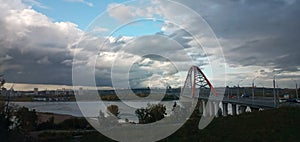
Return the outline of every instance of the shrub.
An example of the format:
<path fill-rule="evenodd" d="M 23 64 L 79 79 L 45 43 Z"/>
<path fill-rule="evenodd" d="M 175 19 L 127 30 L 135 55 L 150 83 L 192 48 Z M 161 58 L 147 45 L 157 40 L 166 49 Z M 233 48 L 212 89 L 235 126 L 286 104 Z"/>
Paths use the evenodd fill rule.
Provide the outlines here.
<path fill-rule="evenodd" d="M 111 105 L 107 107 L 108 112 L 117 117 L 119 116 L 119 109 L 117 105 Z"/>
<path fill-rule="evenodd" d="M 146 108 L 141 108 L 136 110 L 135 113 L 139 119 L 139 123 L 142 124 L 152 123 L 160 120 L 164 118 L 166 114 L 166 107 L 164 105 L 160 104 L 155 104 L 157 105 L 148 105 L 148 107 Z"/>

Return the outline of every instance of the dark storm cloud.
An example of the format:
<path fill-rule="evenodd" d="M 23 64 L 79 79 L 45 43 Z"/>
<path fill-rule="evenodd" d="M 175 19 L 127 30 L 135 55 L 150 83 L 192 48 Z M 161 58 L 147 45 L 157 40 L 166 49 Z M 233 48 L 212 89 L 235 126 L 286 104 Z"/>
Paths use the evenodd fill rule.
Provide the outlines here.
<path fill-rule="evenodd" d="M 9 69 L 4 72 L 8 82 L 29 83 L 27 82 L 33 83 L 56 84 L 71 84 L 71 67 L 60 63 L 64 60 L 68 59 L 72 59 L 71 53 L 61 51 L 57 52 L 49 51 L 44 51 L 36 49 L 23 53 L 19 50 L 14 48 L 7 51 L 6 50 L 6 54 L 10 55 L 13 59 L 3 62 L 2 66 L 15 66 L 15 68 Z"/>
<path fill-rule="evenodd" d="M 229 0 L 225 1 L 213 0 L 202 0 L 198 1 L 192 0 L 179 0 L 179 2 L 185 4 L 203 16 L 204 18 L 212 28 L 221 41 L 230 41 L 222 43 L 222 44 L 227 62 L 232 65 L 270 67 L 274 69 L 279 69 L 290 72 L 299 71 L 300 63 L 299 61 L 300 57 L 300 53 L 299 49 L 300 43 L 299 39 L 300 35 L 300 1 L 294 0 Z"/>
<path fill-rule="evenodd" d="M 72 77 L 71 66 L 65 63 L 72 60 L 72 53 L 68 45 L 75 41 L 81 33 L 74 24 L 70 23 L 57 22 L 55 23 L 51 21 L 48 17 L 29 8 L 28 8 L 19 1 L 7 1 L 7 3 L 0 3 L 0 9 L 3 15 L 0 18 L 0 33 L 1 31 L 0 40 L 0 72 L 5 74 L 5 77 L 8 82 L 25 83 L 59 84 L 63 84 L 70 85 Z"/>
<path fill-rule="evenodd" d="M 230 50 L 227 54 L 228 59 L 232 62 L 236 64 L 239 64 L 245 66 L 257 65 L 260 66 L 272 66 L 276 69 L 281 69 L 285 71 L 298 71 L 297 67 L 299 67 L 300 52 L 298 48 L 297 49 L 297 45 L 300 45 L 300 42 L 290 39 L 282 37 L 277 37 L 275 38 L 270 38 L 246 42 L 243 45 L 236 48 Z"/>
<path fill-rule="evenodd" d="M 266 67 L 282 71 L 293 72 L 299 71 L 300 64 L 299 60 L 300 54 L 299 48 L 300 44 L 300 1 L 295 0 L 200 0 L 178 0 L 203 16 L 221 41 L 226 59 L 229 65 L 237 67 L 242 66 L 261 66 L 264 71 L 260 74 L 268 74 L 268 69 L 263 69 Z M 0 74 L 4 73 L 9 82 L 39 83 L 60 84 L 72 84 L 72 47 L 83 32 L 71 23 L 54 23 L 46 16 L 31 9 L 27 9 L 21 2 L 17 3 L 17 1 L 11 2 L 7 1 L 7 3 L 0 3 Z M 144 53 L 152 53 L 154 49 L 161 51 L 163 55 L 176 56 L 176 61 L 181 62 L 187 62 L 191 60 L 189 56 L 195 60 L 202 57 L 214 55 L 211 53 L 207 55 L 197 54 L 192 49 L 190 34 L 182 30 L 179 30 L 167 37 L 173 40 L 168 40 L 158 35 L 151 38 L 152 44 L 149 43 L 149 38 L 140 38 L 136 40 L 134 45 L 142 48 L 127 51 L 135 55 Z M 111 73 L 108 66 L 111 62 L 105 60 L 111 55 L 108 55 L 102 58 L 100 57 L 101 68 L 97 71 L 96 80 L 98 85 L 111 85 L 110 77 Z M 87 65 L 89 60 L 90 54 L 99 43 L 102 43 L 102 39 L 91 39 L 84 43 L 85 53 L 80 59 L 79 64 Z M 114 50 L 118 50 L 127 42 L 117 38 L 116 42 L 109 46 Z M 192 18 L 189 22 L 195 29 L 199 28 Z M 165 59 L 150 56 L 153 61 L 160 61 Z M 171 15 L 177 16 L 176 9 L 172 9 Z M 179 42 L 180 46 L 175 51 L 173 46 L 179 46 L 174 41 Z M 178 49 L 185 49 L 189 51 L 182 52 Z M 30 17 L 27 20 L 23 15 Z M 194 53 L 187 56 L 189 52 Z M 104 50 L 107 52 L 111 50 Z"/>

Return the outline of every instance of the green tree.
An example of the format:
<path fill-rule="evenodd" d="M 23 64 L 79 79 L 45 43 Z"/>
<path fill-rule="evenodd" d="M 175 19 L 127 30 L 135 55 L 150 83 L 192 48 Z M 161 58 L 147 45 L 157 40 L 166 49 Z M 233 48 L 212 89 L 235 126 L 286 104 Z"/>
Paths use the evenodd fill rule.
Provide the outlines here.
<path fill-rule="evenodd" d="M 139 123 L 142 124 L 152 123 L 160 120 L 164 118 L 166 114 L 166 107 L 164 105 L 160 104 L 155 104 L 157 105 L 148 105 L 148 107 L 146 108 L 141 108 L 136 110 L 135 113 L 139 119 Z"/>
<path fill-rule="evenodd" d="M 139 123 L 141 124 L 152 123 L 150 121 L 151 115 L 150 117 L 149 109 L 145 108 L 139 108 L 141 109 L 137 109 L 135 112 L 135 113 L 137 116 L 139 120 Z"/>
<path fill-rule="evenodd" d="M 0 79 L 0 92 L 0 96 L 5 96 L 7 97 L 4 101 L 0 101 L 0 140 L 3 141 L 20 141 L 25 138 L 23 136 L 17 129 L 15 129 L 13 121 L 13 114 L 17 109 L 18 108 L 14 106 L 9 103 L 9 96 L 6 96 L 7 91 L 5 87 L 4 88 L 5 80 L 3 79 Z M 1 75 L 0 75 L 0 78 L 3 76 Z M 2 94 L 3 93 L 5 94 Z"/>
<path fill-rule="evenodd" d="M 119 117 L 119 109 L 117 105 L 111 105 L 107 107 L 108 112 L 117 117 Z"/>
<path fill-rule="evenodd" d="M 166 107 L 162 104 L 158 104 L 156 105 L 151 105 L 147 106 L 149 107 L 150 117 L 151 115 L 151 121 L 154 122 L 158 121 L 164 118 L 166 114 Z"/>
<path fill-rule="evenodd" d="M 35 130 L 35 129 L 37 125 L 37 123 L 38 117 L 35 110 L 31 111 L 27 108 L 25 107 L 23 107 L 19 109 L 18 110 L 16 113 L 16 117 L 18 125 L 18 126 L 21 130 L 25 132 L 29 132 L 33 130 Z"/>
<path fill-rule="evenodd" d="M 9 126 L 13 123 L 9 120 L 11 119 L 7 112 L 8 111 L 7 106 L 5 101 L 0 101 L 0 137 L 2 140 L 8 136 L 9 132 Z M 5 81 L 6 80 L 2 79 L 0 81 L 0 96 L 4 96 L 6 94 L 1 94 L 7 89 L 5 88 L 4 87 Z M 1 75 L 0 75 L 1 78 L 3 76 Z"/>

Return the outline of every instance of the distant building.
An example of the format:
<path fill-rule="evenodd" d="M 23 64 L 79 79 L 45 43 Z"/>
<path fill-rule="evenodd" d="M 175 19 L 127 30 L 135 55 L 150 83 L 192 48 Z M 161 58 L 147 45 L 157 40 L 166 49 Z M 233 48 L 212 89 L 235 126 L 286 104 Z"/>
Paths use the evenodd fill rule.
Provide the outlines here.
<path fill-rule="evenodd" d="M 34 88 L 34 95 L 39 95 L 38 88 Z"/>
<path fill-rule="evenodd" d="M 83 89 L 84 88 L 80 87 L 78 93 L 78 95 L 83 95 Z"/>

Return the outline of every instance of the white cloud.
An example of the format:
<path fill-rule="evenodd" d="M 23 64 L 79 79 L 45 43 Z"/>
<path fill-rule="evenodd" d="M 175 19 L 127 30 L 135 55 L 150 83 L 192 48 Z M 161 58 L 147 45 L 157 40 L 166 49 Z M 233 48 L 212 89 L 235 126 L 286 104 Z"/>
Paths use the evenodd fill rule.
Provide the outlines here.
<path fill-rule="evenodd" d="M 38 60 L 37 61 L 38 64 L 45 64 L 43 65 L 47 64 L 51 64 L 51 63 L 48 58 L 47 56 L 43 58 Z"/>
<path fill-rule="evenodd" d="M 125 23 L 133 20 L 139 18 L 154 18 L 155 15 L 160 15 L 161 13 L 161 11 L 158 7 L 151 4 L 151 1 L 142 1 L 138 3 L 135 4 L 137 4 L 136 6 L 130 5 L 126 5 L 126 3 L 113 3 L 108 5 L 107 10 L 108 13 L 111 17 L 116 19 L 117 20 L 121 23 Z"/>
<path fill-rule="evenodd" d="M 1 2 L 0 7 L 1 12 L 0 23 L 0 32 L 2 33 L 0 36 L 0 57 L 2 57 L 0 72 L 5 73 L 8 81 L 17 82 L 42 83 L 56 83 L 60 84 L 71 83 L 71 68 L 61 63 L 66 60 L 72 60 L 72 50 L 70 46 L 79 39 L 83 32 L 77 28 L 77 25 L 67 22 L 54 22 L 46 16 L 32 9 L 28 6 L 24 4 L 19 0 Z M 18 73 L 22 71 L 22 75 Z"/>
<path fill-rule="evenodd" d="M 149 85 L 149 80 L 153 81 L 152 86 L 162 86 L 164 82 L 183 81 L 181 76 L 189 68 L 190 64 L 200 65 L 210 71 L 209 62 L 219 65 L 225 63 L 219 60 L 220 51 L 216 47 L 213 38 L 205 36 L 208 31 L 195 17 L 188 16 L 182 8 L 175 7 L 164 1 L 153 0 L 144 7 L 140 5 L 112 4 L 108 6 L 110 16 L 122 23 L 135 18 L 161 16 L 166 20 L 162 28 L 163 34 L 154 36 L 150 38 L 124 37 L 111 37 L 101 46 L 106 37 L 85 36 L 81 42 L 77 40 L 85 33 L 78 29 L 76 24 L 68 22 L 54 22 L 45 15 L 34 10 L 20 0 L 13 0 L 0 3 L 0 33 L 0 52 L 0 59 L 1 63 L 0 72 L 7 72 L 9 78 L 14 81 L 18 79 L 27 82 L 38 83 L 46 80 L 50 83 L 58 83 L 62 80 L 67 83 L 71 83 L 72 52 L 78 53 L 78 60 L 73 63 L 85 67 L 92 67 L 96 62 L 96 69 L 97 79 L 109 85 L 111 65 L 117 61 L 119 68 L 115 75 L 121 79 L 128 70 L 126 69 L 136 63 L 137 67 L 136 73 L 141 75 L 136 85 Z M 262 18 L 267 16 L 260 13 L 254 13 L 249 17 L 242 14 L 252 10 L 246 5 L 255 5 L 259 2 L 219 2 L 203 0 L 198 6 L 194 0 L 180 1 L 190 6 L 195 10 L 203 15 L 217 32 L 219 38 L 224 46 L 225 55 L 233 69 L 232 81 L 239 77 L 251 76 L 251 71 L 267 68 L 264 74 L 265 78 L 269 78 L 273 68 L 299 71 L 297 46 L 287 46 L 290 42 L 298 46 L 298 42 L 289 37 L 299 37 L 290 29 L 297 29 L 297 20 L 287 22 L 286 28 L 271 28 L 274 23 L 291 19 L 296 16 L 291 12 L 281 13 L 277 17 L 270 19 L 266 24 Z M 276 0 L 272 6 L 288 7 L 295 8 L 291 3 L 297 3 L 292 0 Z M 162 58 L 153 56 L 143 57 L 147 52 L 168 57 L 177 66 L 176 71 L 170 63 Z M 95 33 L 110 32 L 105 28 L 94 28 Z M 72 2 L 79 2 L 92 6 L 93 4 L 83 0 L 65 0 Z M 255 7 L 259 11 L 271 8 L 267 5 Z M 223 15 L 233 15 L 238 18 L 238 22 Z M 248 69 L 246 76 L 235 76 Z M 219 71 L 217 80 L 222 78 L 223 73 Z M 296 75 L 290 72 L 284 72 L 285 76 Z M 189 29 L 190 33 L 180 29 L 183 27 Z M 276 15 L 276 10 L 269 10 L 271 14 Z M 208 51 L 203 51 L 200 46 L 205 46 Z M 212 57 L 210 61 L 206 59 L 207 56 Z M 203 45 L 199 45 L 196 41 L 200 41 Z M 291 39 L 287 40 L 283 35 Z M 163 79 L 157 79 L 162 75 Z M 18 71 L 23 73 L 18 75 Z M 26 0 L 33 2 L 35 0 Z M 268 47 L 277 47 L 271 49 Z M 129 80 L 120 80 L 124 82 Z M 272 58 L 275 53 L 276 57 Z"/>
<path fill-rule="evenodd" d="M 29 5 L 36 6 L 40 8 L 46 9 L 50 9 L 49 8 L 38 1 L 36 0 L 23 0 L 21 1 Z"/>
<path fill-rule="evenodd" d="M 129 22 L 127 21 L 131 19 L 135 16 L 132 10 L 132 7 L 124 5 L 125 4 L 121 4 L 113 3 L 114 4 L 110 4 L 107 9 L 108 9 L 109 15 L 114 18 L 118 20 L 122 23 Z"/>
<path fill-rule="evenodd" d="M 76 2 L 85 4 L 90 7 L 93 7 L 93 3 L 89 2 L 85 0 L 66 0 L 64 1 L 71 2 Z"/>
<path fill-rule="evenodd" d="M 15 81 L 21 80 L 25 82 L 38 83 L 45 81 L 48 83 L 71 83 L 71 75 L 72 53 L 77 52 L 77 60 L 73 64 L 84 67 L 92 67 L 96 62 L 96 77 L 106 85 L 109 85 L 111 64 L 117 63 L 118 69 L 115 75 L 121 79 L 124 73 L 128 72 L 127 67 L 131 67 L 136 62 L 149 60 L 148 65 L 141 63 L 140 69 L 149 73 L 147 76 L 141 76 L 140 81 L 137 85 L 146 85 L 148 80 L 154 81 L 153 86 L 159 86 L 166 85 L 166 81 L 172 82 L 179 87 L 178 81 L 182 81 L 179 76 L 180 72 L 187 70 L 192 63 L 193 56 L 188 56 L 187 52 L 201 52 L 201 50 L 191 47 L 190 42 L 191 40 L 187 38 L 189 35 L 175 28 L 169 33 L 176 33 L 169 36 L 154 35 L 156 36 L 145 38 L 139 38 L 120 36 L 122 37 L 109 37 L 109 42 L 105 43 L 103 47 L 101 46 L 105 37 L 83 36 L 81 42 L 77 40 L 83 35 L 83 31 L 79 30 L 76 24 L 68 22 L 54 22 L 46 16 L 19 2 L 12 1 L 0 5 L 1 10 L 7 14 L 0 18 L 1 32 L 6 34 L 0 35 L 1 40 L 0 45 L 2 46 L 0 56 L 4 57 L 8 54 L 13 60 L 5 60 L 5 68 L 1 67 L 2 71 L 9 72 L 11 80 Z M 158 13 L 157 7 L 137 8 L 128 6 L 121 4 L 115 4 L 115 6 L 119 6 L 118 11 L 110 11 L 111 16 L 118 18 L 121 22 L 137 16 L 153 16 L 153 12 Z M 168 58 L 173 64 L 161 58 L 153 56 L 143 57 L 146 54 L 157 54 Z M 96 32 L 107 32 L 109 29 L 101 28 L 95 28 Z M 100 56 L 98 56 L 100 46 L 101 47 Z M 14 77 L 17 72 L 23 72 Z M 156 78 L 163 76 L 161 80 Z M 170 22 L 167 27 L 170 29 Z M 165 33 L 169 30 L 166 27 Z M 121 81 L 126 82 L 129 80 L 122 80 Z M 176 42 L 181 44 L 180 46 Z"/>

